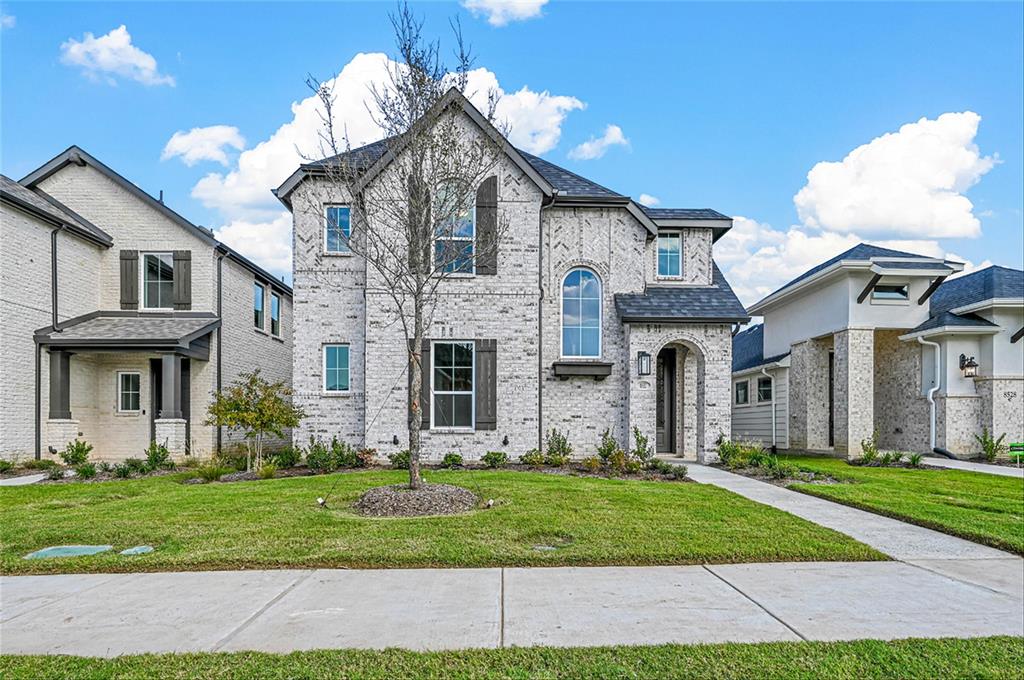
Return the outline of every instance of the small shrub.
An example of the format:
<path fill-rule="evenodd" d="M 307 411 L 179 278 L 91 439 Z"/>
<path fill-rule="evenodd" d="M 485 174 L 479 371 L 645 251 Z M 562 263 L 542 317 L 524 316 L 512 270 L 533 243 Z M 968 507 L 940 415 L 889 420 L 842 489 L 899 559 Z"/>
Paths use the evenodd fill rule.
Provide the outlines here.
<path fill-rule="evenodd" d="M 404 469 L 406 470 L 410 468 L 411 454 L 410 449 L 406 449 L 390 454 L 389 453 L 388 458 L 392 468 L 397 469 Z"/>
<path fill-rule="evenodd" d="M 573 447 L 568 440 L 566 434 L 553 427 L 548 433 L 545 440 L 545 455 L 548 460 L 557 461 L 563 461 L 563 465 L 570 459 L 573 451 Z M 551 465 L 557 465 L 557 463 L 548 463 Z"/>
<path fill-rule="evenodd" d="M 139 458 L 127 458 L 122 462 L 132 474 L 145 474 L 148 470 L 146 461 Z"/>
<path fill-rule="evenodd" d="M 128 478 L 131 474 L 131 470 L 128 466 L 123 463 L 119 463 L 113 466 L 112 471 L 115 477 L 122 479 Z"/>
<path fill-rule="evenodd" d="M 219 480 L 221 476 L 233 472 L 234 468 L 222 465 L 215 459 L 196 467 L 196 471 L 197 475 L 206 482 L 214 482 Z"/>
<path fill-rule="evenodd" d="M 610 429 L 606 429 L 601 436 L 601 442 L 597 449 L 597 456 L 607 465 L 611 459 L 619 450 L 619 446 L 610 433 Z"/>
<path fill-rule="evenodd" d="M 316 474 L 322 474 L 331 472 L 336 469 L 336 460 L 330 449 L 320 440 L 311 437 L 309 447 L 306 453 L 306 460 L 308 468 Z"/>
<path fill-rule="evenodd" d="M 257 472 L 258 479 L 265 480 L 272 479 L 275 477 L 277 470 L 277 466 L 273 463 L 264 463 Z"/>
<path fill-rule="evenodd" d="M 615 473 L 622 473 L 626 471 L 628 457 L 625 452 L 620 449 L 618 449 L 611 454 L 606 462 L 607 466 Z"/>
<path fill-rule="evenodd" d="M 73 442 L 68 442 L 64 451 L 59 454 L 61 458 L 68 467 L 75 467 L 81 465 L 87 462 L 89 454 L 93 450 L 93 446 L 76 438 Z"/>
<path fill-rule="evenodd" d="M 295 467 L 301 461 L 302 455 L 301 449 L 290 446 L 287 446 L 269 455 L 270 461 L 279 468 L 288 468 Z"/>
<path fill-rule="evenodd" d="M 10 461 L 0 459 L 0 474 L 3 474 L 9 472 L 14 468 L 14 464 Z"/>
<path fill-rule="evenodd" d="M 905 454 L 902 452 L 897 451 L 891 453 L 891 465 L 899 465 L 902 461 Z"/>
<path fill-rule="evenodd" d="M 59 480 L 64 478 L 64 469 L 58 466 L 53 466 L 48 469 L 47 474 L 48 479 L 53 480 Z"/>
<path fill-rule="evenodd" d="M 40 470 L 47 470 L 57 465 L 55 461 L 48 459 L 30 459 L 25 462 L 22 467 L 29 470 L 37 469 Z"/>
<path fill-rule="evenodd" d="M 663 475 L 668 475 L 672 473 L 674 466 L 666 460 L 654 458 L 648 466 L 649 470 L 659 473 Z"/>
<path fill-rule="evenodd" d="M 570 459 L 568 455 L 564 453 L 564 451 L 556 449 L 556 450 L 548 452 L 544 457 L 544 464 L 545 464 L 551 467 L 563 467 L 569 463 Z"/>
<path fill-rule="evenodd" d="M 919 453 L 911 453 L 908 458 L 908 464 L 912 467 L 920 467 L 923 459 L 923 455 Z"/>
<path fill-rule="evenodd" d="M 975 438 L 982 447 L 982 453 L 985 460 L 990 463 L 995 462 L 1001 453 L 1003 453 L 1008 449 L 1003 443 L 1006 436 L 1005 432 L 995 439 L 986 426 L 980 436 L 975 435 Z"/>
<path fill-rule="evenodd" d="M 878 458 L 879 465 L 884 467 L 889 465 L 893 463 L 893 454 L 890 452 L 883 452 Z"/>
<path fill-rule="evenodd" d="M 374 448 L 362 448 L 356 451 L 357 467 L 361 467 L 363 468 L 373 466 L 376 462 L 378 450 Z"/>
<path fill-rule="evenodd" d="M 718 444 L 717 448 L 719 457 L 722 464 L 730 468 L 737 468 L 736 462 L 740 456 L 742 449 L 741 444 L 729 440 L 723 439 Z"/>
<path fill-rule="evenodd" d="M 688 469 L 686 465 L 681 465 L 667 464 L 670 469 L 666 472 L 663 472 L 665 475 L 677 480 L 686 478 L 688 473 Z"/>
<path fill-rule="evenodd" d="M 161 469 L 174 469 L 174 463 L 171 459 L 169 450 L 166 446 L 155 441 L 151 441 L 149 447 L 145 450 L 146 462 L 146 467 L 148 471 L 153 471 Z"/>
<path fill-rule="evenodd" d="M 488 451 L 482 456 L 481 460 L 484 465 L 489 468 L 500 468 L 506 466 L 508 463 L 508 455 L 502 451 Z"/>
<path fill-rule="evenodd" d="M 789 464 L 784 464 L 776 462 L 774 466 L 767 468 L 771 477 L 777 479 L 782 479 L 797 478 L 801 472 L 796 466 Z"/>
<path fill-rule="evenodd" d="M 870 438 L 861 441 L 862 454 L 859 463 L 866 465 L 870 465 L 879 460 L 878 439 L 878 433 L 876 430 Z"/>
<path fill-rule="evenodd" d="M 441 466 L 450 469 L 461 467 L 464 465 L 463 457 L 459 454 L 452 452 L 445 454 L 442 460 Z"/>
<path fill-rule="evenodd" d="M 603 461 L 598 456 L 591 456 L 581 460 L 581 465 L 582 469 L 590 473 L 597 473 L 603 466 Z"/>
<path fill-rule="evenodd" d="M 240 445 L 231 445 L 233 446 L 223 448 L 221 452 L 215 456 L 218 465 L 231 468 L 235 471 L 239 471 L 246 470 L 247 458 L 244 446 Z"/>
<path fill-rule="evenodd" d="M 545 455 L 538 449 L 534 448 L 519 457 L 520 462 L 525 465 L 532 467 L 539 467 L 545 464 Z"/>
<path fill-rule="evenodd" d="M 627 456 L 624 466 L 624 472 L 631 474 L 635 474 L 640 472 L 643 468 L 643 464 L 638 460 Z"/>
<path fill-rule="evenodd" d="M 333 436 L 330 447 L 332 457 L 333 455 L 335 468 L 352 468 L 357 467 L 358 461 L 355 449 L 345 442 L 339 440 Z"/>
<path fill-rule="evenodd" d="M 75 468 L 76 475 L 82 479 L 90 479 L 95 477 L 97 473 L 97 469 L 95 464 L 87 462 L 80 465 Z"/>
<path fill-rule="evenodd" d="M 647 467 L 650 462 L 654 457 L 654 452 L 649 443 L 649 438 L 641 433 L 638 427 L 634 426 L 633 429 L 634 445 L 632 453 L 635 458 L 641 463 L 643 467 Z"/>

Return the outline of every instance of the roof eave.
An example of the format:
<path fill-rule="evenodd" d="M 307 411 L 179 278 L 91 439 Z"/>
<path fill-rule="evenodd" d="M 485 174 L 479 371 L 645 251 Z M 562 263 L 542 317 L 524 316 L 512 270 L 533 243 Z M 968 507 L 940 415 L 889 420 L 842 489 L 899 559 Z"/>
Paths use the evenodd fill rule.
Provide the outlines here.
<path fill-rule="evenodd" d="M 981 311 L 992 308 L 1007 308 L 1024 307 L 1024 298 L 988 298 L 970 304 L 948 310 L 952 313 L 959 315 Z"/>
<path fill-rule="evenodd" d="M 750 321 L 751 316 L 739 316 L 735 315 L 716 317 L 680 317 L 658 316 L 641 316 L 626 314 L 620 316 L 620 320 L 625 323 L 646 323 L 669 324 L 710 323 L 720 324 L 745 323 Z"/>
<path fill-rule="evenodd" d="M 52 216 L 11 194 L 7 192 L 0 192 L 0 199 L 29 214 L 57 228 L 66 229 L 83 238 L 100 246 L 108 248 L 112 246 L 112 240 L 105 240 L 90 232 L 78 226 Z"/>
<path fill-rule="evenodd" d="M 915 339 L 919 337 L 925 338 L 937 335 L 993 335 L 1000 332 L 1000 328 L 996 326 L 941 326 L 939 327 L 909 333 L 899 336 L 900 341 L 906 341 Z"/>

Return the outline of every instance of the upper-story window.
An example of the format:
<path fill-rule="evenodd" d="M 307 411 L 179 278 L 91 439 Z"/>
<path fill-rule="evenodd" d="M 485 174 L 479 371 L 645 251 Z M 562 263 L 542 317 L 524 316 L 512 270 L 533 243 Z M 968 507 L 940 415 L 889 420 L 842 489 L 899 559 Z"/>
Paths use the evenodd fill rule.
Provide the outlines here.
<path fill-rule="evenodd" d="M 264 286 L 258 283 L 254 283 L 253 292 L 253 301 L 254 323 L 255 328 L 260 329 L 264 329 L 264 310 L 265 290 Z"/>
<path fill-rule="evenodd" d="M 588 269 L 578 268 L 570 271 L 563 280 L 562 289 L 562 357 L 596 358 L 601 356 L 601 284 L 596 274 Z"/>
<path fill-rule="evenodd" d="M 143 309 L 173 309 L 174 260 L 172 253 L 144 253 L 143 258 L 143 264 L 141 268 L 143 299 Z"/>
<path fill-rule="evenodd" d="M 445 273 L 474 274 L 475 217 L 475 204 L 452 183 L 442 184 L 434 199 L 435 209 L 450 217 L 442 221 L 437 227 L 434 252 L 435 266 Z"/>
<path fill-rule="evenodd" d="M 877 284 L 872 291 L 872 300 L 886 300 L 907 301 L 909 298 L 909 286 L 906 284 Z"/>
<path fill-rule="evenodd" d="M 682 262 L 681 236 L 680 232 L 660 232 L 657 238 L 658 270 L 658 276 L 677 278 L 681 276 Z"/>
<path fill-rule="evenodd" d="M 325 230 L 324 241 L 326 254 L 345 254 L 350 253 L 349 240 L 351 234 L 350 213 L 350 207 L 346 205 L 327 205 L 325 209 Z"/>
<path fill-rule="evenodd" d="M 277 336 L 281 336 L 281 298 L 277 293 L 271 292 L 270 308 L 270 330 L 272 335 Z"/>

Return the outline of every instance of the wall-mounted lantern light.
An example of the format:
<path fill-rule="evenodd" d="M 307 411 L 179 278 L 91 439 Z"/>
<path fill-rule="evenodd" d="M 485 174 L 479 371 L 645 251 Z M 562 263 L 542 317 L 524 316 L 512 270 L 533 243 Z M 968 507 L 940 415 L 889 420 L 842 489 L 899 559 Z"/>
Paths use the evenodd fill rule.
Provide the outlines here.
<path fill-rule="evenodd" d="M 637 369 L 638 375 L 643 376 L 647 376 L 651 375 L 652 366 L 651 361 L 651 355 L 643 351 L 639 351 L 637 357 L 637 362 L 638 360 Z"/>
<path fill-rule="evenodd" d="M 973 378 L 977 376 L 978 365 L 974 357 L 968 358 L 965 354 L 961 354 L 959 358 L 959 366 L 962 371 L 965 378 Z"/>
<path fill-rule="evenodd" d="M 392 444 L 394 445 L 398 445 L 399 443 L 399 439 L 397 435 L 394 435 L 392 440 Z"/>

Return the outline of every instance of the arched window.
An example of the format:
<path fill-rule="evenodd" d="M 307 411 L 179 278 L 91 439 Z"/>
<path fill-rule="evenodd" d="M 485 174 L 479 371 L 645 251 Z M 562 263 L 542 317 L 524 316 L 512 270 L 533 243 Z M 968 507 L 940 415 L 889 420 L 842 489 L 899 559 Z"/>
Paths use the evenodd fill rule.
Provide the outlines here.
<path fill-rule="evenodd" d="M 601 356 L 601 307 L 602 303 L 601 284 L 595 273 L 587 269 L 579 268 L 570 271 L 563 280 L 562 289 L 562 357 L 597 358 Z"/>

